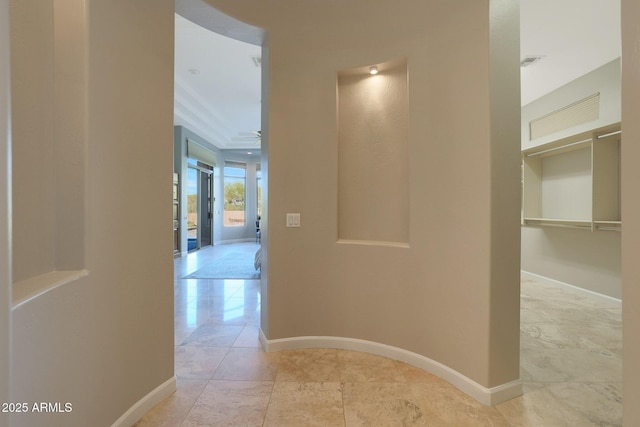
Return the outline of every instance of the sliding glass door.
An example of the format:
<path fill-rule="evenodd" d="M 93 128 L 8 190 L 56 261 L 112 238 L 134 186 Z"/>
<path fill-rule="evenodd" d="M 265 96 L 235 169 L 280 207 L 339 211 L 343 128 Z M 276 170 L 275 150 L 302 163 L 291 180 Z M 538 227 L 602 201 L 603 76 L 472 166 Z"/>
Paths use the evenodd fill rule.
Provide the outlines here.
<path fill-rule="evenodd" d="M 213 189 L 212 168 L 199 162 L 192 162 L 190 159 L 189 163 L 187 180 L 187 223 L 188 251 L 194 250 L 211 245 L 213 241 L 213 209 L 212 205 L 213 199 Z M 190 163 L 194 163 L 193 167 Z"/>

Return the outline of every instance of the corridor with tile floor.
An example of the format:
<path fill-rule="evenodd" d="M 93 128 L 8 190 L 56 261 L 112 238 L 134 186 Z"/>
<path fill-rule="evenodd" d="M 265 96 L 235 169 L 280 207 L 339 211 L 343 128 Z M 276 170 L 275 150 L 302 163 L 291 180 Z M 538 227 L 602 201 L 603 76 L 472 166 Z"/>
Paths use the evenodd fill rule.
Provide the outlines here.
<path fill-rule="evenodd" d="M 258 245 L 245 243 L 206 248 L 175 260 L 175 373 L 177 377 L 177 391 L 146 414 L 135 426 L 272 426 L 276 427 L 295 426 L 516 426 L 539 427 L 572 426 L 622 426 L 622 331 L 620 302 L 571 288 L 523 278 L 521 284 L 521 375 L 524 395 L 493 407 L 483 406 L 438 377 L 404 363 L 366 353 L 329 349 L 298 350 L 264 353 L 257 340 L 260 317 L 260 280 L 182 278 L 231 250 L 245 250 L 250 261 Z"/>

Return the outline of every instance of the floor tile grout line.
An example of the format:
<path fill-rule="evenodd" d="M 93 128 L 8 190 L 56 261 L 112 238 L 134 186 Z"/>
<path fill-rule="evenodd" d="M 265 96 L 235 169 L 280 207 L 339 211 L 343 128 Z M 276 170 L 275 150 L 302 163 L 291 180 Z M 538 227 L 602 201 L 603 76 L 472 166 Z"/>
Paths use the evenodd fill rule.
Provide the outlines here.
<path fill-rule="evenodd" d="M 278 373 L 277 371 L 273 377 L 270 394 L 269 393 L 269 398 L 265 407 L 263 418 L 262 425 L 264 427 L 266 423 L 268 413 L 276 383 L 277 375 Z M 278 371 L 279 371 L 280 368 L 278 364 Z"/>
<path fill-rule="evenodd" d="M 182 426 L 188 417 L 195 407 L 198 401 L 206 389 L 209 384 L 211 380 L 207 380 L 204 386 L 187 411 L 186 411 L 179 424 L 179 426 Z"/>
<path fill-rule="evenodd" d="M 345 427 L 347 426 L 347 418 L 345 400 L 345 387 L 344 383 L 340 380 L 340 389 L 341 397 L 342 411 L 344 426 Z"/>
<path fill-rule="evenodd" d="M 220 366 L 222 362 L 229 352 L 230 347 L 226 347 L 226 349 L 225 354 L 220 362 L 219 362 L 209 378 L 206 380 L 206 384 L 196 398 L 193 403 L 180 422 L 181 427 L 184 422 L 189 414 L 194 408 L 200 398 L 206 389 L 209 384 L 213 381 L 213 377 Z M 208 347 L 200 347 L 203 348 L 210 348 Z M 220 348 L 225 348 L 225 347 L 217 347 Z"/>

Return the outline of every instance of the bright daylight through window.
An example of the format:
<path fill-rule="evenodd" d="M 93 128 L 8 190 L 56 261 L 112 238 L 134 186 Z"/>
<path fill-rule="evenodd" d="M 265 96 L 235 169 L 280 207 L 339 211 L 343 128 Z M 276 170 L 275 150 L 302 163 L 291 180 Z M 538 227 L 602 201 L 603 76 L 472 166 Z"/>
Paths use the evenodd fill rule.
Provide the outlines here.
<path fill-rule="evenodd" d="M 225 162 L 224 173 L 224 226 L 243 226 L 245 225 L 246 171 L 246 164 L 234 162 Z"/>

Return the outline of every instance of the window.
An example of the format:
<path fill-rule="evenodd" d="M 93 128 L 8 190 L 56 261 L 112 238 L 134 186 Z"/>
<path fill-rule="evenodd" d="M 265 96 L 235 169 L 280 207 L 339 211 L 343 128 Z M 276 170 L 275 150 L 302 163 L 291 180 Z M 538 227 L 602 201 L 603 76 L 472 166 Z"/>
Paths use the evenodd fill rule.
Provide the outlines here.
<path fill-rule="evenodd" d="M 246 223 L 245 219 L 246 177 L 246 164 L 237 162 L 225 162 L 224 173 L 224 226 L 244 226 Z"/>

